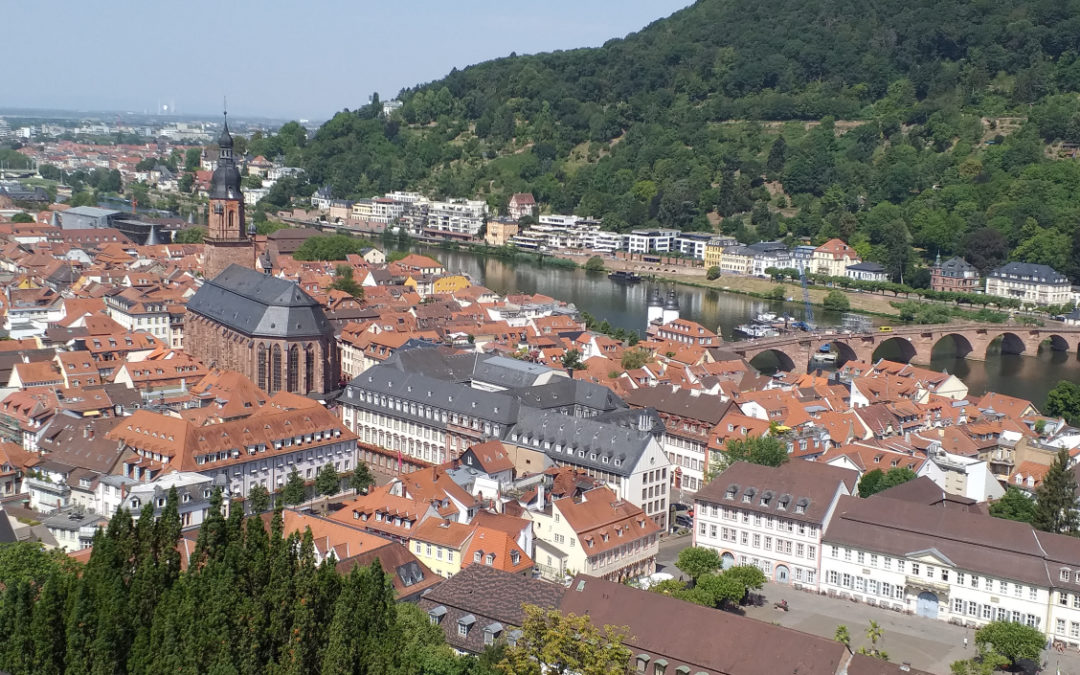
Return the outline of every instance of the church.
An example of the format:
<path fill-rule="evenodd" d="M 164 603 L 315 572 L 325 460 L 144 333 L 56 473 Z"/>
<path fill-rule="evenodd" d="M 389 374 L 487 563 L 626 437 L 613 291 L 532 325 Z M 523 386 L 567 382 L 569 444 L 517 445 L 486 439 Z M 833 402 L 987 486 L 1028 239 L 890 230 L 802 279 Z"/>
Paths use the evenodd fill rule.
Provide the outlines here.
<path fill-rule="evenodd" d="M 305 395 L 326 395 L 336 390 L 339 384 L 338 365 L 333 331 L 320 305 L 294 282 L 255 271 L 255 247 L 251 233 L 246 229 L 240 174 L 233 156 L 233 141 L 226 123 L 219 139 L 220 159 L 212 177 L 209 216 L 204 255 L 204 283 L 188 302 L 185 320 L 185 350 L 209 366 L 241 372 L 269 394 L 285 391 Z"/>

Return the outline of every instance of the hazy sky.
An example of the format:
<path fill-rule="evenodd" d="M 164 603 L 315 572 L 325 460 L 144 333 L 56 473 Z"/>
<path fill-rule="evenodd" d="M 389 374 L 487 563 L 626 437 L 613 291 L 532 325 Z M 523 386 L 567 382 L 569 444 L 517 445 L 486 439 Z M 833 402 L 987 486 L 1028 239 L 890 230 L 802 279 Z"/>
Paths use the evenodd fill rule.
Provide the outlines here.
<path fill-rule="evenodd" d="M 361 106 L 373 90 L 390 99 L 403 87 L 437 79 L 452 69 L 516 52 L 520 54 L 601 44 L 610 38 L 622 36 L 689 4 L 690 0 L 394 0 L 310 0 L 302 3 L 277 0 L 186 0 L 178 3 L 153 0 L 47 0 L 11 1 L 4 7 L 6 61 L 0 86 L 0 106 L 151 111 L 158 105 L 173 102 L 181 114 L 218 112 L 224 94 L 237 115 L 324 118 L 341 109 Z"/>

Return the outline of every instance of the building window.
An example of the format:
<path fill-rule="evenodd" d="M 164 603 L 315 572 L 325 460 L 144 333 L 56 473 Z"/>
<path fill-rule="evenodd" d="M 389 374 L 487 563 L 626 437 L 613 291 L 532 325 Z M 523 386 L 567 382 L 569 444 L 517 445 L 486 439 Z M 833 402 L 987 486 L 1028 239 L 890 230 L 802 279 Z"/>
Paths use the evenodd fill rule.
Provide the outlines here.
<path fill-rule="evenodd" d="M 296 393 L 298 388 L 298 369 L 299 351 L 298 346 L 294 344 L 289 348 L 287 356 L 287 380 L 286 378 L 287 389 L 289 392 Z"/>
<path fill-rule="evenodd" d="M 320 389 L 322 387 L 316 387 L 314 381 L 314 363 L 315 359 L 313 346 L 309 344 L 305 348 L 305 371 L 303 387 L 301 393 L 307 393 L 313 390 Z"/>
<path fill-rule="evenodd" d="M 282 358 L 280 345 L 275 344 L 272 349 L 271 368 L 271 377 L 272 381 L 270 393 L 275 393 L 281 390 L 281 374 Z"/>
<path fill-rule="evenodd" d="M 264 344 L 260 343 L 257 354 L 257 362 L 258 384 L 259 388 L 266 392 L 267 382 L 266 375 L 267 361 L 266 348 Z"/>

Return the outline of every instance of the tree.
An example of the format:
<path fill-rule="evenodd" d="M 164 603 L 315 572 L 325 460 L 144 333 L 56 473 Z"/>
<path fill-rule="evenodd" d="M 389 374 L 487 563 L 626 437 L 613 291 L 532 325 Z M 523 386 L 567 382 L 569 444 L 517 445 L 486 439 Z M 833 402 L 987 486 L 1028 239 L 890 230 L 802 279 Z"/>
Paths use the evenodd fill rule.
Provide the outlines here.
<path fill-rule="evenodd" d="M 191 192 L 194 184 L 194 173 L 183 173 L 178 180 L 178 187 L 179 191 L 186 194 Z"/>
<path fill-rule="evenodd" d="M 270 508 L 270 494 L 266 487 L 259 485 L 255 485 L 250 490 L 248 496 L 249 509 L 251 514 L 257 514 L 266 511 Z"/>
<path fill-rule="evenodd" d="M 874 469 L 863 474 L 858 484 L 858 492 L 860 497 L 865 498 L 872 496 L 882 490 L 881 483 L 884 477 L 884 472 L 880 469 Z"/>
<path fill-rule="evenodd" d="M 191 172 L 197 171 L 200 166 L 202 151 L 202 149 L 198 147 L 193 147 L 186 150 L 184 164 L 184 171 Z"/>
<path fill-rule="evenodd" d="M 723 576 L 737 581 L 743 587 L 744 593 L 752 589 L 755 590 L 762 589 L 767 580 L 765 575 L 757 566 L 744 564 L 731 567 L 723 572 Z"/>
<path fill-rule="evenodd" d="M 624 675 L 632 652 L 622 644 L 626 633 L 625 627 L 605 626 L 601 628 L 594 626 L 588 616 L 579 617 L 572 614 L 563 614 L 556 610 L 546 610 L 527 604 L 521 634 L 514 646 L 507 648 L 505 657 L 498 667 L 505 675 L 567 675 L 571 673 L 582 675 Z"/>
<path fill-rule="evenodd" d="M 605 268 L 603 258 L 600 256 L 592 256 L 585 262 L 584 269 L 588 271 L 603 271 Z"/>
<path fill-rule="evenodd" d="M 1048 393 L 1046 404 L 1044 408 L 1045 414 L 1049 416 L 1062 416 L 1070 425 L 1080 425 L 1080 385 L 1070 381 L 1062 380 Z"/>
<path fill-rule="evenodd" d="M 1069 469 L 1069 452 L 1065 449 L 1061 449 L 1043 479 L 1035 494 L 1035 511 L 1032 523 L 1036 528 L 1044 531 L 1062 534 L 1071 534 L 1077 531 L 1079 520 L 1076 505 L 1077 484 L 1075 474 Z"/>
<path fill-rule="evenodd" d="M 206 232 L 206 228 L 197 226 L 183 229 L 176 233 L 174 237 L 174 242 L 178 244 L 186 244 L 203 243 Z"/>
<path fill-rule="evenodd" d="M 981 275 L 985 275 L 990 271 L 999 266 L 1007 259 L 1010 248 L 1007 238 L 998 230 L 990 227 L 984 227 L 973 231 L 965 238 L 963 247 L 966 260 L 978 270 Z"/>
<path fill-rule="evenodd" d="M 844 645 L 850 653 L 852 651 L 851 644 L 851 639 L 849 631 L 846 625 L 841 624 L 836 627 L 834 634 L 834 639 Z"/>
<path fill-rule="evenodd" d="M 736 576 L 724 572 L 720 574 L 705 574 L 700 577 L 693 588 L 683 594 L 681 598 L 705 606 L 722 608 L 730 604 L 736 604 L 744 598 L 747 591 L 746 585 Z"/>
<path fill-rule="evenodd" d="M 329 236 L 315 236 L 304 241 L 294 254 L 294 258 L 299 261 L 323 260 L 328 261 L 345 260 L 348 254 L 359 254 L 363 250 L 373 246 L 372 242 L 366 240 L 345 235 L 331 235 Z"/>
<path fill-rule="evenodd" d="M 850 303 L 846 294 L 839 290 L 833 289 L 827 294 L 823 301 L 823 305 L 825 309 L 833 311 L 846 311 L 850 309 Z"/>
<path fill-rule="evenodd" d="M 340 264 L 335 267 L 335 279 L 330 283 L 330 288 L 344 292 L 356 298 L 362 299 L 364 295 L 363 287 L 354 280 L 354 274 L 352 266 L 345 264 Z"/>
<path fill-rule="evenodd" d="M 327 463 L 319 469 L 316 475 L 315 486 L 317 494 L 329 496 L 336 494 L 340 491 L 340 478 L 333 464 Z"/>
<path fill-rule="evenodd" d="M 727 442 L 723 453 L 713 454 L 714 466 L 710 466 L 710 479 L 735 462 L 744 461 L 756 464 L 776 467 L 788 461 L 788 452 L 786 446 L 779 440 L 772 436 L 749 436 L 744 439 L 734 438 Z"/>
<path fill-rule="evenodd" d="M 878 647 L 878 643 L 884 640 L 884 631 L 876 621 L 871 619 L 868 623 L 866 631 L 866 635 L 871 644 L 869 648 L 865 647 L 860 647 L 859 652 L 882 660 L 888 661 L 888 654 Z"/>
<path fill-rule="evenodd" d="M 13 223 L 34 223 L 35 221 L 34 217 L 29 214 L 25 212 L 20 212 L 13 215 L 10 220 Z"/>
<path fill-rule="evenodd" d="M 766 295 L 767 299 L 775 301 L 783 301 L 786 296 L 786 290 L 784 286 L 780 284 L 773 287 Z"/>
<path fill-rule="evenodd" d="M 975 635 L 975 642 L 977 646 L 986 649 L 991 649 L 1013 663 L 1022 658 L 1030 659 L 1037 662 L 1046 643 L 1046 637 L 1040 630 L 1021 623 L 1008 621 L 993 621 L 978 629 Z"/>
<path fill-rule="evenodd" d="M 713 549 L 701 547 L 689 547 L 680 551 L 676 562 L 676 566 L 691 577 L 695 581 L 704 574 L 714 572 L 722 567 L 718 552 Z"/>
<path fill-rule="evenodd" d="M 282 502 L 287 505 L 296 505 L 302 503 L 305 498 L 305 481 L 295 467 L 290 473 L 281 493 Z"/>
<path fill-rule="evenodd" d="M 953 662 L 950 666 L 951 675 L 993 675 L 1010 664 L 1010 660 L 993 650 L 982 647 L 977 647 L 977 654 L 974 658 Z"/>
<path fill-rule="evenodd" d="M 355 469 L 350 477 L 349 482 L 350 487 L 358 494 L 362 492 L 366 494 L 368 489 L 376 483 L 375 479 L 365 462 L 358 461 Z"/>
<path fill-rule="evenodd" d="M 561 359 L 561 362 L 564 369 L 573 370 L 583 369 L 585 367 L 581 359 L 582 355 L 580 351 L 576 349 L 570 349 L 564 353 Z"/>
<path fill-rule="evenodd" d="M 990 505 L 989 512 L 994 517 L 1024 522 L 1031 524 L 1035 520 L 1036 508 L 1035 503 L 1025 493 L 1014 486 L 1010 486 L 1002 497 Z"/>
<path fill-rule="evenodd" d="M 722 271 L 720 266 L 712 266 L 708 268 L 706 275 L 706 279 L 710 281 L 720 278 Z"/>
<path fill-rule="evenodd" d="M 917 477 L 913 470 L 907 467 L 894 467 L 885 472 L 878 468 L 865 473 L 859 483 L 858 488 L 860 497 L 866 498 L 900 484 L 913 480 Z"/>
<path fill-rule="evenodd" d="M 635 348 L 624 351 L 621 361 L 621 365 L 624 370 L 634 370 L 640 368 L 650 361 L 651 356 L 648 350 L 641 348 Z"/>

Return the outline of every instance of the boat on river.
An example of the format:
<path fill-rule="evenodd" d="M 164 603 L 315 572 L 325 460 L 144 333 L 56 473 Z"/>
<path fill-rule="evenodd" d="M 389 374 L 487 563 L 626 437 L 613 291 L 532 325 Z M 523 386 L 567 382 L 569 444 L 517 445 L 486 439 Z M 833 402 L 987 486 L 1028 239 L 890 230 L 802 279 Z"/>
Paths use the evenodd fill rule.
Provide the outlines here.
<path fill-rule="evenodd" d="M 635 272 L 622 270 L 617 270 L 610 273 L 608 276 L 612 281 L 631 284 L 642 282 L 642 277 Z"/>

